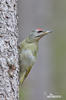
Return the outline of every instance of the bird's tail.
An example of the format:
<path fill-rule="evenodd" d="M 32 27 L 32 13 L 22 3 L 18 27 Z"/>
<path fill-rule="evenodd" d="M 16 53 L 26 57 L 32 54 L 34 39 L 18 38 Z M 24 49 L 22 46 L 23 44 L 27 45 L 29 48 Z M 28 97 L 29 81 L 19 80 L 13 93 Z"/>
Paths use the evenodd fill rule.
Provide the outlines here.
<path fill-rule="evenodd" d="M 21 75 L 20 80 L 20 85 L 22 85 L 25 79 L 25 76 L 26 72 L 25 72 Z"/>
<path fill-rule="evenodd" d="M 29 67 L 28 68 L 28 69 L 20 75 L 20 85 L 22 85 L 25 79 L 28 75 L 30 71 L 32 68 L 32 66 L 31 66 Z"/>

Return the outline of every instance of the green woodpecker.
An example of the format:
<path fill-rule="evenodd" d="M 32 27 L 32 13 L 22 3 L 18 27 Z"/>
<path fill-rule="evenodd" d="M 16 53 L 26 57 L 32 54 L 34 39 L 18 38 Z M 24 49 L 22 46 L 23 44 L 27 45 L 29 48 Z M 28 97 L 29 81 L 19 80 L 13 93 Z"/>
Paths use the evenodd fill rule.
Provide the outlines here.
<path fill-rule="evenodd" d="M 27 38 L 20 43 L 19 48 L 19 59 L 20 73 L 20 84 L 22 84 L 27 76 L 28 76 L 29 73 L 32 68 L 32 67 L 36 61 L 37 57 L 38 47 L 38 43 L 41 38 L 49 33 L 50 33 L 52 32 L 48 30 L 46 31 L 40 28 L 37 29 L 31 32 Z"/>

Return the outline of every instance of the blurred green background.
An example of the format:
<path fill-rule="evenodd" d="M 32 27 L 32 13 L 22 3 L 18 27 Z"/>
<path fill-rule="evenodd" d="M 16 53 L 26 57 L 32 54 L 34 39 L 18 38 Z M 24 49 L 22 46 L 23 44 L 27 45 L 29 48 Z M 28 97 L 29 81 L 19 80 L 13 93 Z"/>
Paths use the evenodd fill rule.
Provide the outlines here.
<path fill-rule="evenodd" d="M 18 3 L 19 24 L 19 34 L 20 32 L 19 38 L 19 42 L 25 38 L 29 33 L 30 32 L 34 29 L 40 26 L 41 27 L 47 29 L 51 29 L 55 31 L 51 34 L 50 34 L 42 39 L 39 44 L 39 49 L 38 58 L 36 63 L 30 73 L 28 77 L 25 81 L 20 92 L 20 100 L 50 100 L 48 99 L 57 100 L 66 100 L 66 0 L 19 0 Z M 60 98 L 48 98 L 46 97 L 51 95 L 49 94 L 57 95 L 55 96 L 59 95 L 62 97 Z"/>

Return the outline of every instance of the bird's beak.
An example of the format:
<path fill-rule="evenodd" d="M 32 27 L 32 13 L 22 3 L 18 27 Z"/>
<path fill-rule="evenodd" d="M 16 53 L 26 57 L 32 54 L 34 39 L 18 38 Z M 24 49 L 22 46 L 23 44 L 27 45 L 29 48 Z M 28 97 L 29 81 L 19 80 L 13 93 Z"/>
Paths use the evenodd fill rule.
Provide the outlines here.
<path fill-rule="evenodd" d="M 52 33 L 54 31 L 50 30 L 45 30 L 47 31 L 43 31 L 39 36 L 41 38 L 49 33 Z"/>
<path fill-rule="evenodd" d="M 54 31 L 50 30 L 46 30 L 48 31 L 43 31 L 44 34 L 52 33 Z"/>

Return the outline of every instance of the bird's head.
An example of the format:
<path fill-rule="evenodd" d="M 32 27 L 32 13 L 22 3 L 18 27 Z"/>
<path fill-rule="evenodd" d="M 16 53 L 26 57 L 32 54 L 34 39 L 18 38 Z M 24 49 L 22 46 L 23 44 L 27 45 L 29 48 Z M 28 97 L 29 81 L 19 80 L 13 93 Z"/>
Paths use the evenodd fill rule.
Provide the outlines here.
<path fill-rule="evenodd" d="M 28 37 L 29 37 L 29 40 L 30 42 L 39 41 L 41 38 L 49 33 L 53 32 L 49 30 L 44 30 L 40 28 L 39 28 L 35 30 L 34 30 L 30 33 Z"/>

